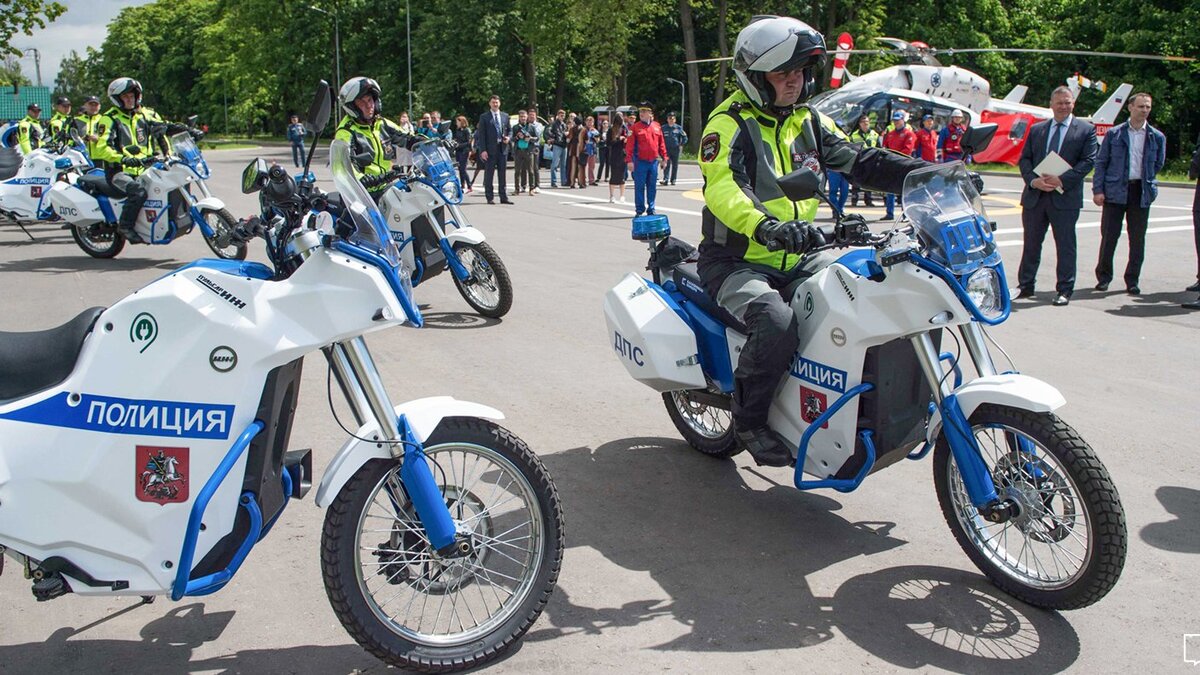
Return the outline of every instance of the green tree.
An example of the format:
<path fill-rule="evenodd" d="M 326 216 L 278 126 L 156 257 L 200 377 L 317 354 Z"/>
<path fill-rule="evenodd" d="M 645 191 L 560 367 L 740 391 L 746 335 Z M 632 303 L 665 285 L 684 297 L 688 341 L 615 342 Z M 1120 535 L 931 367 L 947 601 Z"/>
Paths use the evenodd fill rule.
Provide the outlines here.
<path fill-rule="evenodd" d="M 54 96 L 68 96 L 77 106 L 86 97 L 92 95 L 100 97 L 103 103 L 106 83 L 95 71 L 95 65 L 100 57 L 100 53 L 92 47 L 86 47 L 86 56 L 80 56 L 77 51 L 73 50 L 61 61 L 58 75 L 56 78 Z"/>
<path fill-rule="evenodd" d="M 6 8 L 0 14 L 0 52 L 18 56 L 22 54 L 22 50 L 12 45 L 12 37 L 20 32 L 29 37 L 35 29 L 46 27 L 47 23 L 52 22 L 67 10 L 64 6 L 56 2 L 48 2 L 44 0 L 8 0 Z"/>
<path fill-rule="evenodd" d="M 6 53 L 0 61 L 0 85 L 9 86 L 27 86 L 32 84 L 28 77 L 23 74 L 19 60 L 15 57 Z"/>

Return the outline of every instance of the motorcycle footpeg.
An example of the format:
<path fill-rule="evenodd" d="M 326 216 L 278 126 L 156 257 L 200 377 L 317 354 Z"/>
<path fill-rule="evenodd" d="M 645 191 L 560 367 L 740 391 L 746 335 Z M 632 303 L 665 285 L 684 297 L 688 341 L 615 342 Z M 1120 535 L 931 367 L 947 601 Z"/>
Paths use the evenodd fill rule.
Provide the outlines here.
<path fill-rule="evenodd" d="M 283 459 L 283 467 L 290 475 L 292 487 L 290 497 L 297 498 L 304 498 L 312 486 L 312 449 L 300 449 L 286 452 Z"/>
<path fill-rule="evenodd" d="M 60 575 L 55 574 L 35 581 L 32 586 L 32 592 L 38 602 L 43 602 L 55 599 L 69 593 L 70 589 Z"/>

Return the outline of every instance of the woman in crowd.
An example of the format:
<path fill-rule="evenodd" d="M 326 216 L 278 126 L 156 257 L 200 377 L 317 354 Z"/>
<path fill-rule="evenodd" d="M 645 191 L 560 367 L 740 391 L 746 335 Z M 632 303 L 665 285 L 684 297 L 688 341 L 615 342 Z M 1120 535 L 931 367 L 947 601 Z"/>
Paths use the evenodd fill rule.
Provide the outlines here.
<path fill-rule="evenodd" d="M 396 146 L 396 151 L 395 164 L 400 167 L 404 168 L 408 168 L 412 166 L 412 152 L 406 148 L 400 146 Z M 404 111 L 400 113 L 398 121 L 399 128 L 402 133 L 409 135 L 415 134 L 415 129 L 412 123 L 408 112 Z"/>
<path fill-rule="evenodd" d="M 626 127 L 623 113 L 615 112 L 614 120 L 605 137 L 605 151 L 608 156 L 608 163 L 610 170 L 608 182 L 609 186 L 609 203 L 618 203 L 613 194 L 619 191 L 619 203 L 626 204 L 625 193 L 626 167 L 625 159 Z"/>
<path fill-rule="evenodd" d="M 599 128 L 599 138 L 597 144 L 597 161 L 598 169 L 596 177 L 597 181 L 604 181 L 609 174 L 609 164 L 608 160 L 609 156 L 607 142 L 608 132 L 611 127 L 609 120 L 606 118 L 601 121 Z"/>
<path fill-rule="evenodd" d="M 595 121 L 592 116 L 588 116 L 585 121 L 583 135 L 582 152 L 586 157 L 585 165 L 586 169 L 586 185 L 594 186 L 597 185 L 595 174 L 597 158 L 598 144 L 600 136 L 595 127 Z"/>
<path fill-rule="evenodd" d="M 455 119 L 455 127 L 452 134 L 452 140 L 456 143 L 455 154 L 460 183 L 465 192 L 471 192 L 471 182 L 467 176 L 467 167 L 473 144 L 472 134 L 466 117 L 459 114 Z"/>

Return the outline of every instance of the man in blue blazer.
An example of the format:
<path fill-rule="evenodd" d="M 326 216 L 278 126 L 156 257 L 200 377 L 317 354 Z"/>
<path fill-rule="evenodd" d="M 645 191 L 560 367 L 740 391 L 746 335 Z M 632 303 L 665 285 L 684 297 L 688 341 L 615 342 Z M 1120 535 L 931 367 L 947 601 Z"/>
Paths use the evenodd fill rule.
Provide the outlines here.
<path fill-rule="evenodd" d="M 1198 182 L 1195 189 L 1192 210 L 1192 215 L 1194 231 L 1194 235 L 1198 264 L 1200 266 L 1200 182 Z M 1198 138 L 1196 147 L 1194 151 L 1188 173 L 1188 178 L 1193 181 L 1200 177 L 1200 138 Z M 1192 292 L 1200 292 L 1200 268 L 1198 266 L 1197 282 L 1185 290 Z M 1200 310 L 1200 298 L 1183 304 L 1184 308 Z"/>
<path fill-rule="evenodd" d="M 1083 181 L 1092 170 L 1097 150 L 1096 132 L 1093 124 L 1073 117 L 1075 98 L 1070 89 L 1061 85 L 1052 92 L 1050 103 L 1054 118 L 1032 125 L 1018 164 L 1025 186 L 1021 198 L 1024 245 L 1018 273 L 1018 292 L 1016 298 L 1033 298 L 1037 273 L 1044 239 L 1048 229 L 1052 228 L 1056 249 L 1056 296 L 1052 304 L 1059 306 L 1067 305 L 1073 293 L 1076 275 L 1076 225 L 1083 203 Z M 1057 152 L 1072 168 L 1060 176 L 1038 175 L 1033 171 L 1052 152 Z"/>
<path fill-rule="evenodd" d="M 1102 208 L 1100 251 L 1096 269 L 1097 290 L 1106 291 L 1113 277 L 1113 259 L 1124 221 L 1129 232 L 1129 258 L 1124 274 L 1127 292 L 1132 295 L 1140 295 L 1139 279 L 1144 256 L 1149 209 L 1158 192 L 1156 176 L 1165 163 L 1165 135 L 1147 123 L 1152 106 L 1151 96 L 1146 93 L 1133 94 L 1128 104 L 1129 118 L 1126 123 L 1114 126 L 1105 136 L 1096 160 L 1096 174 L 1093 180 L 1093 202 Z"/>
<path fill-rule="evenodd" d="M 478 156 L 485 166 L 485 194 L 488 204 L 494 204 L 493 175 L 499 169 L 499 196 L 501 204 L 513 204 L 508 198 L 506 187 L 506 166 L 511 130 L 509 115 L 500 110 L 500 98 L 494 94 L 489 101 L 489 110 L 481 115 L 478 122 L 475 140 Z"/>

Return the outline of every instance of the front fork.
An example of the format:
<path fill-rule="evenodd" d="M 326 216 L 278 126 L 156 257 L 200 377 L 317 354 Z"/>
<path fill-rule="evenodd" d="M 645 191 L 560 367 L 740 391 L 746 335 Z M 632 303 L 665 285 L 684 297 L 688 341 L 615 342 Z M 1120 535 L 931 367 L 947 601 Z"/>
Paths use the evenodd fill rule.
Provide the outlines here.
<path fill-rule="evenodd" d="M 930 332 L 925 332 L 910 338 L 918 360 L 929 382 L 942 417 L 942 428 L 971 502 L 986 519 L 995 522 L 1003 522 L 1016 515 L 1017 503 L 1010 499 L 1000 498 L 968 420 L 949 381 L 948 373 L 944 370 Z M 982 376 L 996 375 L 996 370 L 987 347 L 981 327 L 974 321 L 960 326 L 960 331 L 978 372 Z"/>
<path fill-rule="evenodd" d="M 373 418 L 379 426 L 377 442 L 387 444 L 393 457 L 401 463 L 400 482 L 413 504 L 423 527 L 434 549 L 441 555 L 460 555 L 469 551 L 469 541 L 458 534 L 448 507 L 429 467 L 422 445 L 403 416 L 398 417 L 363 338 L 361 336 L 330 345 L 325 352 L 335 376 L 359 425 Z"/>

